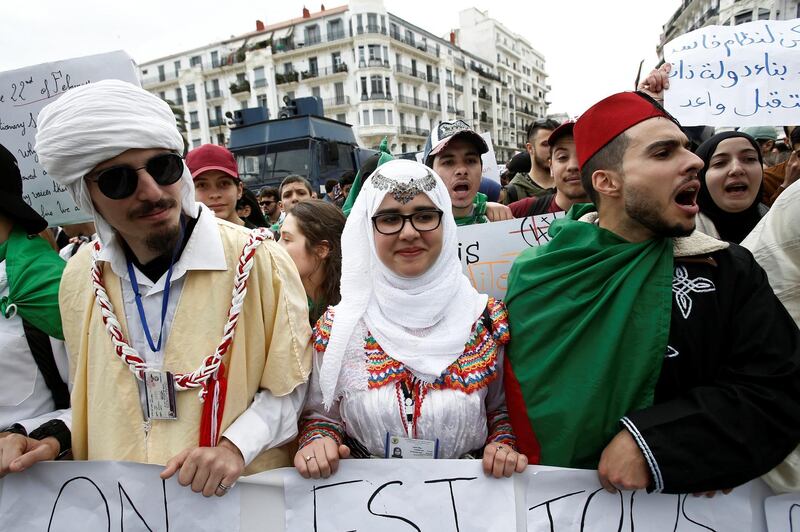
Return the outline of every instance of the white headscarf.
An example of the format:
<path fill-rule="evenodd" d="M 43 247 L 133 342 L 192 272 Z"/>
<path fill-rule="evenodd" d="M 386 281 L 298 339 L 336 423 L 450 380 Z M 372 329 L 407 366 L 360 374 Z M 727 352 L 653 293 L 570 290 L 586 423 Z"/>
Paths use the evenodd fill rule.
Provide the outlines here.
<path fill-rule="evenodd" d="M 184 141 L 176 125 L 175 117 L 168 104 L 156 96 L 130 83 L 117 80 L 103 80 L 72 89 L 39 111 L 36 149 L 41 164 L 51 178 L 67 188 L 79 207 L 93 216 L 100 241 L 108 247 L 115 238 L 115 231 L 95 210 L 83 177 L 99 164 L 133 148 L 149 149 L 154 148 L 169 149 L 181 155 L 184 149 Z M 190 172 L 184 163 L 182 194 L 182 211 L 191 216 L 197 216 L 194 187 Z"/>
<path fill-rule="evenodd" d="M 419 163 L 407 160 L 393 160 L 380 166 L 365 183 L 346 222 L 342 237 L 342 255 L 341 302 L 335 306 L 335 319 L 319 373 L 324 405 L 329 408 L 333 400 L 345 353 L 353 349 L 363 352 L 364 337 L 360 337 L 358 323 L 362 317 L 370 332 L 387 354 L 401 363 L 423 381 L 432 382 L 462 354 L 475 323 L 486 307 L 488 297 L 477 292 L 463 273 L 458 254 L 458 239 L 448 191 L 441 179 L 433 170 Z M 429 269 L 418 277 L 408 278 L 397 275 L 381 262 L 376 253 L 372 218 L 387 193 L 412 197 L 417 193 L 425 193 L 442 212 L 443 242 L 440 255 Z"/>

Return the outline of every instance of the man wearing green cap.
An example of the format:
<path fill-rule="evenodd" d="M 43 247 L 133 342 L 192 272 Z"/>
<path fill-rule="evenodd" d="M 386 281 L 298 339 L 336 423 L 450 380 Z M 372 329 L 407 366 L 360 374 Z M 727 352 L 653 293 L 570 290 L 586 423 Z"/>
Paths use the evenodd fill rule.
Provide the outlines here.
<path fill-rule="evenodd" d="M 64 451 L 69 451 L 70 432 L 61 417 L 68 420 L 69 395 L 66 383 L 68 366 L 58 305 L 58 287 L 65 263 L 43 238 L 35 236 L 47 227 L 47 222 L 23 200 L 21 175 L 15 157 L 0 144 L 0 443 L 0 477 L 5 475 L 17 453 L 3 453 L 4 448 L 15 447 L 36 453 L 38 449 L 46 453 L 50 447 Z"/>
<path fill-rule="evenodd" d="M 573 128 L 583 186 L 595 205 L 573 206 L 566 218 L 551 225 L 551 242 L 522 252 L 510 271 L 506 301 L 514 335 L 507 351 L 505 371 L 507 404 L 519 447 L 535 464 L 598 469 L 600 483 L 608 490 L 646 488 L 670 493 L 703 492 L 732 488 L 764 474 L 780 462 L 800 442 L 800 332 L 771 289 L 764 272 L 745 249 L 694 232 L 701 160 L 687 149 L 688 140 L 676 121 L 653 100 L 641 93 L 626 92 L 607 97 L 582 114 Z"/>

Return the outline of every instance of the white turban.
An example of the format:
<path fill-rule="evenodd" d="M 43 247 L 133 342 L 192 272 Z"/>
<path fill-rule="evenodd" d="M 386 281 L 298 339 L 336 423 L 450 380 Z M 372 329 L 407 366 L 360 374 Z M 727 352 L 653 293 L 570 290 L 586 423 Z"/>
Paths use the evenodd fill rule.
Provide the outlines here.
<path fill-rule="evenodd" d="M 69 90 L 58 99 L 41 110 L 38 117 L 38 130 L 36 136 L 36 149 L 40 162 L 51 178 L 67 188 L 79 207 L 93 216 L 100 240 L 107 247 L 114 238 L 114 230 L 95 210 L 83 177 L 99 164 L 134 148 L 144 149 L 161 148 L 183 153 L 184 141 L 177 128 L 174 114 L 167 103 L 154 95 L 133 84 L 117 80 L 103 80 Z M 191 216 L 197 215 L 193 180 L 184 163 L 182 194 L 182 210 Z"/>

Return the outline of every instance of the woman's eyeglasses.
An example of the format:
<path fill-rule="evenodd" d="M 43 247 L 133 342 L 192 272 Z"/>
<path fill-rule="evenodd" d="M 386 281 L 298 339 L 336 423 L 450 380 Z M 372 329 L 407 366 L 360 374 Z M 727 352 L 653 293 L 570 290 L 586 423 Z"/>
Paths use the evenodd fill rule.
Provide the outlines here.
<path fill-rule="evenodd" d="M 178 155 L 173 153 L 162 153 L 154 156 L 148 160 L 144 166 L 138 168 L 128 165 L 121 165 L 108 168 L 101 171 L 94 177 L 87 177 L 88 180 L 97 182 L 99 190 L 108 198 L 117 200 L 126 198 L 133 194 L 137 188 L 139 178 L 138 171 L 144 168 L 159 186 L 167 186 L 176 183 L 182 176 L 184 169 L 183 159 Z"/>
<path fill-rule="evenodd" d="M 406 222 L 410 222 L 413 228 L 419 232 L 426 232 L 434 230 L 438 228 L 441 222 L 443 210 L 426 210 L 418 211 L 408 215 L 404 215 L 397 213 L 385 213 L 374 215 L 372 218 L 373 225 L 378 232 L 385 235 L 392 235 L 401 232 L 404 227 Z"/>

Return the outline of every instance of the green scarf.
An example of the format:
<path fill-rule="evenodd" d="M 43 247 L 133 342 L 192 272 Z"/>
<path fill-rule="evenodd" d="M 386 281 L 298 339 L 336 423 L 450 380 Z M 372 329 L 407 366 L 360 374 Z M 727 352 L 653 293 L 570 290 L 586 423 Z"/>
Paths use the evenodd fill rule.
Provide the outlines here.
<path fill-rule="evenodd" d="M 506 301 L 513 335 L 506 353 L 522 392 L 531 426 L 541 446 L 542 465 L 596 469 L 602 450 L 619 430 L 619 420 L 630 412 L 652 405 L 655 385 L 659 377 L 670 328 L 673 251 L 671 239 L 661 238 L 634 244 L 593 224 L 576 221 L 594 208 L 590 205 L 575 205 L 564 218 L 550 226 L 551 242 L 526 250 L 515 261 L 509 275 Z"/>
<path fill-rule="evenodd" d="M 19 316 L 50 336 L 64 340 L 59 310 L 58 293 L 62 273 L 66 264 L 61 258 L 43 238 L 39 237 L 28 238 L 23 230 L 14 227 L 8 239 L 3 245 L 2 259 L 11 258 L 5 262 L 10 295 L 0 298 L 0 311 L 5 318 L 9 318 L 13 313 L 13 309 L 9 312 L 9 306 L 13 304 Z"/>
<path fill-rule="evenodd" d="M 309 315 L 309 321 L 312 328 L 313 328 L 319 319 L 326 310 L 328 305 L 323 301 L 319 303 L 315 303 L 310 296 L 307 296 L 307 300 Z"/>
<path fill-rule="evenodd" d="M 455 217 L 456 225 L 459 226 L 487 223 L 489 221 L 485 214 L 487 209 L 487 197 L 485 194 L 478 192 L 473 201 L 473 208 L 471 214 L 463 217 Z"/>
<path fill-rule="evenodd" d="M 363 185 L 363 181 L 369 176 L 361 176 L 361 170 L 359 169 L 346 199 L 343 205 L 342 210 L 345 216 L 347 217 L 352 209 Z M 388 145 L 388 140 L 385 136 L 379 147 L 380 156 L 376 168 L 389 161 L 394 159 L 389 150 Z"/>

